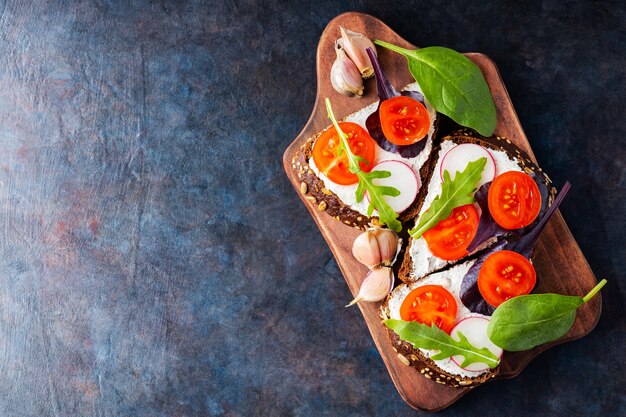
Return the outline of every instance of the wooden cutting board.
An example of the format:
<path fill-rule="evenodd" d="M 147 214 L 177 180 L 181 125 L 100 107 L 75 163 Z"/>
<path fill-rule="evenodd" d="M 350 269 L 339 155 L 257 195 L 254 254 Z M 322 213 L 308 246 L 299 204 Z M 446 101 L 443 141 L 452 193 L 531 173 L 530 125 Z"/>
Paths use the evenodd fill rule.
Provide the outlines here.
<path fill-rule="evenodd" d="M 322 34 L 317 51 L 317 95 L 311 116 L 305 127 L 284 153 L 283 160 L 286 172 L 297 193 L 310 212 L 333 253 L 352 293 L 356 295 L 367 269 L 353 258 L 351 251 L 352 241 L 361 232 L 336 221 L 326 213 L 318 211 L 315 205 L 307 201 L 299 191 L 300 183 L 296 172 L 292 167 L 292 158 L 305 141 L 330 124 L 324 106 L 324 97 L 330 97 L 336 116 L 340 119 L 377 100 L 375 84 L 373 80 L 366 81 L 366 94 L 360 99 L 345 97 L 334 91 L 330 83 L 329 74 L 335 58 L 334 42 L 339 36 L 339 25 L 364 34 L 372 39 L 380 39 L 410 49 L 416 48 L 398 35 L 378 19 L 364 14 L 350 12 L 338 16 L 330 22 Z M 596 285 L 595 277 L 560 213 L 557 212 L 544 231 L 535 250 L 535 265 L 539 283 L 534 293 L 551 292 L 570 295 L 583 295 Z M 425 378 L 414 369 L 403 364 L 393 350 L 379 316 L 380 303 L 359 303 L 359 307 L 376 345 L 395 385 L 402 398 L 412 407 L 423 410 L 434 411 L 446 408 L 468 392 L 469 388 L 453 388 L 437 384 Z M 485 55 L 477 53 L 464 54 L 480 67 L 491 90 L 497 110 L 498 119 L 495 134 L 506 137 L 535 159 L 528 140 L 524 133 L 505 87 L 494 62 Z M 502 361 L 500 374 L 492 380 L 511 378 L 519 374 L 530 361 L 542 352 L 556 345 L 577 339 L 587 334 L 595 327 L 601 313 L 601 297 L 595 297 L 578 310 L 576 321 L 567 335 L 558 341 L 523 352 L 506 352 Z M 400 55 L 378 47 L 379 59 L 383 69 L 394 86 L 400 87 L 414 81 L 408 70 L 405 58 Z"/>

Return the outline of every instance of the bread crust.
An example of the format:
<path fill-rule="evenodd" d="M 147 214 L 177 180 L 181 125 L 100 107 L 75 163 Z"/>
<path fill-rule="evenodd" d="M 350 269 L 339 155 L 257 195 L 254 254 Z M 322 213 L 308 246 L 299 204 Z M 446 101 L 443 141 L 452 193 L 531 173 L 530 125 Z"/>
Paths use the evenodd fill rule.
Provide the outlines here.
<path fill-rule="evenodd" d="M 427 379 L 430 379 L 439 384 L 445 385 L 456 388 L 471 388 L 480 385 L 497 376 L 500 370 L 500 365 L 480 375 L 473 377 L 466 377 L 452 374 L 439 368 L 433 360 L 427 357 L 418 349 L 413 347 L 410 343 L 403 340 L 394 332 L 383 324 L 387 331 L 394 350 L 398 355 L 398 359 L 404 364 L 414 368 Z M 388 298 L 381 307 L 381 317 L 384 321 L 389 318 Z"/>
<path fill-rule="evenodd" d="M 324 211 L 336 220 L 349 226 L 364 230 L 370 227 L 381 227 L 378 216 L 369 217 L 350 208 L 334 193 L 327 188 L 323 180 L 317 176 L 307 163 L 311 157 L 314 142 L 326 129 L 309 138 L 292 159 L 292 166 L 301 181 L 300 190 L 305 196 L 308 204 L 313 204 L 319 211 Z M 421 206 L 421 202 L 425 196 L 426 187 L 422 186 L 414 202 L 404 211 L 399 216 L 399 220 L 403 223 L 408 221 L 417 215 Z M 422 184 L 427 184 L 430 180 L 434 166 L 430 156 L 421 168 L 419 173 Z M 431 154 L 438 148 L 438 137 L 437 133 L 439 122 L 439 114 L 434 122 L 434 131 L 431 137 L 433 144 Z"/>
<path fill-rule="evenodd" d="M 431 177 L 439 157 L 439 150 L 441 145 L 444 141 L 451 140 L 458 144 L 465 143 L 472 143 L 477 144 L 486 148 L 503 151 L 517 159 L 519 165 L 526 174 L 533 175 L 538 174 L 546 185 L 549 192 L 549 199 L 548 203 L 550 206 L 556 194 L 556 190 L 547 174 L 531 160 L 529 156 L 510 141 L 504 137 L 494 136 L 487 138 L 478 135 L 465 130 L 454 132 L 454 133 L 441 139 L 437 150 L 433 150 L 431 157 Z M 424 277 L 412 277 L 413 264 L 409 249 L 412 243 L 412 238 L 409 237 L 407 243 L 402 262 L 398 273 L 398 277 L 402 282 L 409 283 L 416 281 Z M 471 258 L 479 254 L 482 250 L 467 257 L 462 258 L 450 263 L 439 269 L 431 271 L 426 276 L 450 267 L 458 263 Z M 427 193 L 423 194 L 416 212 L 415 217 L 418 215 Z"/>

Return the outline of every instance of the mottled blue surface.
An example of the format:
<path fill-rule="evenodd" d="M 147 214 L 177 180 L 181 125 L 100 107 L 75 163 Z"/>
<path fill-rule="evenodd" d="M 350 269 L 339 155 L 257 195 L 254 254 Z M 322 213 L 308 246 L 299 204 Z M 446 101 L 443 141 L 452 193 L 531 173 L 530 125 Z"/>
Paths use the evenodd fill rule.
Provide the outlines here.
<path fill-rule="evenodd" d="M 0 2 L 0 416 L 411 416 L 419 414 L 405 405 L 395 390 L 358 311 L 343 309 L 350 295 L 328 247 L 282 171 L 281 155 L 307 121 L 315 95 L 315 48 L 326 22 L 342 11 L 359 10 L 379 17 L 415 45 L 445 45 L 461 51 L 480 51 L 492 57 L 498 65 L 540 164 L 559 185 L 569 179 L 574 186 L 561 210 L 597 276 L 609 279 L 600 324 L 588 337 L 550 350 L 536 359 L 517 379 L 482 386 L 439 415 L 452 416 L 616 416 L 624 412 L 624 280 L 626 147 L 624 69 L 626 65 L 625 6 L 617 1 L 576 3 L 556 1 L 470 4 L 466 2 L 302 1 L 149 2 Z"/>

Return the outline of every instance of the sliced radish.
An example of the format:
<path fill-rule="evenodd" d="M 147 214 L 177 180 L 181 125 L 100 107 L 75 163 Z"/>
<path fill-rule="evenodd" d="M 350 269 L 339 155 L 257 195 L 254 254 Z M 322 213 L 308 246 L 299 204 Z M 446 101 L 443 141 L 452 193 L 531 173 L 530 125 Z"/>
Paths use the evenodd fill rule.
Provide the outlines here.
<path fill-rule="evenodd" d="M 452 330 L 450 334 L 453 339 L 460 340 L 458 333 L 461 332 L 468 340 L 471 345 L 477 348 L 486 348 L 501 360 L 503 349 L 495 345 L 489 338 L 487 334 L 487 327 L 489 323 L 489 319 L 481 316 L 470 316 L 461 320 Z M 466 370 L 478 372 L 487 370 L 489 367 L 486 363 L 476 362 L 462 368 Z M 456 355 L 451 357 L 452 361 L 460 367 L 464 359 L 462 355 Z"/>
<path fill-rule="evenodd" d="M 409 207 L 414 201 L 421 186 L 421 181 L 411 167 L 402 161 L 394 160 L 386 160 L 380 162 L 373 167 L 372 171 L 388 171 L 392 174 L 386 178 L 378 178 L 373 180 L 374 185 L 378 185 L 394 187 L 400 191 L 399 195 L 394 197 L 387 195 L 383 197 L 386 203 L 397 213 L 401 213 Z M 365 194 L 369 203 L 370 199 L 369 194 Z M 378 214 L 375 210 L 374 215 Z"/>
<path fill-rule="evenodd" d="M 483 157 L 487 158 L 487 163 L 485 167 L 480 181 L 477 188 L 486 183 L 493 180 L 496 174 L 496 166 L 494 158 L 487 149 L 479 145 L 471 143 L 464 143 L 455 146 L 446 153 L 443 157 L 440 166 L 440 176 L 442 182 L 444 177 L 443 174 L 445 170 L 449 171 L 451 179 L 454 179 L 456 173 L 465 170 L 469 162 L 475 161 Z"/>

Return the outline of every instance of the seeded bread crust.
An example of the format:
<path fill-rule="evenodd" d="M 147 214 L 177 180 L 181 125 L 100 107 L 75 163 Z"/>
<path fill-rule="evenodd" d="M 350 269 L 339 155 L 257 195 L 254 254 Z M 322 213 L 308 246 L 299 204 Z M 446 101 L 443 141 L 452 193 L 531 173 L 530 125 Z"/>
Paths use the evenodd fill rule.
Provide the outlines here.
<path fill-rule="evenodd" d="M 350 208 L 334 193 L 327 188 L 323 180 L 317 176 L 307 163 L 311 157 L 314 142 L 326 129 L 324 130 L 307 140 L 304 145 L 300 148 L 292 160 L 292 168 L 297 174 L 300 181 L 300 192 L 304 195 L 307 202 L 315 207 L 320 211 L 324 211 L 336 220 L 349 226 L 364 230 L 370 227 L 381 227 L 378 216 L 369 217 Z M 417 215 L 427 187 L 421 186 L 417 196 L 412 205 L 399 215 L 399 220 L 404 223 Z M 419 173 L 422 184 L 427 184 L 430 180 L 434 166 L 431 156 L 423 165 Z M 438 149 L 437 131 L 439 120 L 439 114 L 434 123 L 434 131 L 432 135 L 433 150 Z"/>
<path fill-rule="evenodd" d="M 431 153 L 430 162 L 432 166 L 431 171 L 431 177 L 438 160 L 440 147 L 443 142 L 449 140 L 453 141 L 458 144 L 465 143 L 472 143 L 480 145 L 486 148 L 503 151 L 517 159 L 519 165 L 525 173 L 532 175 L 536 174 L 540 175 L 543 181 L 547 185 L 549 192 L 549 204 L 550 206 L 556 194 L 556 190 L 547 174 L 532 161 L 529 156 L 515 145 L 508 139 L 501 137 L 494 136 L 487 138 L 480 136 L 472 131 L 463 130 L 454 133 L 441 139 L 438 148 Z M 424 277 L 416 277 L 412 276 L 413 264 L 409 249 L 412 243 L 412 238 L 409 237 L 401 266 L 398 273 L 398 278 L 405 283 L 414 282 Z M 477 255 L 477 253 L 447 264 L 442 268 L 437 270 L 431 271 L 428 275 L 450 267 L 460 262 Z M 418 215 L 426 195 L 425 191 L 421 197 L 419 206 L 416 211 L 415 216 Z M 424 190 L 429 187 L 423 186 Z"/>
<path fill-rule="evenodd" d="M 415 348 L 409 343 L 400 339 L 397 334 L 383 324 L 387 331 L 394 350 L 397 354 L 398 360 L 407 366 L 411 366 L 426 378 L 430 379 L 439 384 L 450 386 L 456 388 L 472 388 L 481 384 L 497 376 L 500 370 L 500 364 L 495 368 L 475 377 L 467 377 L 451 374 L 439 368 L 432 359 L 425 356 L 420 350 Z M 381 307 L 381 315 L 382 321 L 390 318 L 388 302 L 389 296 Z"/>

